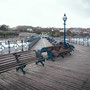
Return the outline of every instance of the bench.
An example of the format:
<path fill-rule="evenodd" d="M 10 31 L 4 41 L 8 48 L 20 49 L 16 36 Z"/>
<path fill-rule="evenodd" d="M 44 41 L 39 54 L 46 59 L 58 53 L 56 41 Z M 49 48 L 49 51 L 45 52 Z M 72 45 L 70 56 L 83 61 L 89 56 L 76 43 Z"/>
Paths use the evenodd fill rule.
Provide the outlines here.
<path fill-rule="evenodd" d="M 0 73 L 8 71 L 12 69 L 16 68 L 16 70 L 17 72 L 20 68 L 23 73 L 24 75 L 25 73 L 25 71 L 23 70 L 26 66 L 28 64 L 36 61 L 37 57 L 36 59 L 36 55 L 35 52 L 28 50 L 30 51 L 26 51 L 14 53 L 2 55 L 0 55 Z"/>
<path fill-rule="evenodd" d="M 64 55 L 69 54 L 71 55 L 72 50 L 68 48 L 67 48 L 63 45 L 53 45 L 55 46 L 46 47 L 42 49 L 42 52 L 47 52 L 48 58 L 48 59 L 52 59 L 53 58 L 54 59 L 55 57 L 62 56 L 60 57 L 64 58 Z M 46 49 L 45 50 L 45 48 L 46 48 Z"/>
<path fill-rule="evenodd" d="M 71 55 L 71 50 L 66 48 L 62 45 L 60 46 L 58 46 L 57 50 L 56 48 L 52 50 L 52 51 L 56 57 L 61 56 L 63 59 L 64 57 L 64 55 L 69 54 Z"/>

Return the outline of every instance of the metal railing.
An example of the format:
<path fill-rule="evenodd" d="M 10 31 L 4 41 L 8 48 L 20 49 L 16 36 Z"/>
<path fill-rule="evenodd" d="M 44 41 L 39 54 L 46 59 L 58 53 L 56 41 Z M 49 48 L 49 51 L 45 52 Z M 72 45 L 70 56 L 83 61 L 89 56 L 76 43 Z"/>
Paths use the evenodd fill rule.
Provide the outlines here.
<path fill-rule="evenodd" d="M 67 38 L 67 40 L 68 42 L 80 45 L 86 46 L 90 46 L 90 37 L 71 37 Z"/>
<path fill-rule="evenodd" d="M 16 52 L 22 51 L 26 51 L 31 49 L 40 39 L 40 37 L 36 37 L 36 38 L 25 40 L 20 40 L 10 41 L 6 41 L 0 42 L 0 54 L 4 54 Z"/>
<path fill-rule="evenodd" d="M 68 42 L 80 45 L 86 46 L 90 46 L 90 37 L 67 37 L 66 40 Z M 54 39 L 58 42 L 63 42 L 64 38 L 62 37 L 57 37 Z"/>

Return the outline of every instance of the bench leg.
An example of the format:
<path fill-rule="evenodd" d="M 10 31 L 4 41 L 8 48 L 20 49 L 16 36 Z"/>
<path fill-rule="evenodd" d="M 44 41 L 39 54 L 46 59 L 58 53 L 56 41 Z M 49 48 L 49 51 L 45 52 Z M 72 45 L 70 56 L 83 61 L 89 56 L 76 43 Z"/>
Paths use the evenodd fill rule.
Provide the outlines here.
<path fill-rule="evenodd" d="M 69 54 L 71 55 L 70 51 Z"/>
<path fill-rule="evenodd" d="M 25 72 L 22 67 L 21 69 L 23 73 L 24 75 L 25 73 Z"/>
<path fill-rule="evenodd" d="M 50 58 L 54 63 L 54 61 L 53 57 L 50 57 Z"/>
<path fill-rule="evenodd" d="M 54 63 L 54 58 L 56 58 L 52 55 L 48 55 L 48 58 L 45 59 L 47 60 L 51 59 Z"/>
<path fill-rule="evenodd" d="M 45 59 L 41 60 L 36 61 L 36 64 L 41 63 L 43 67 L 44 65 L 43 61 L 44 63 L 45 61 Z"/>
<path fill-rule="evenodd" d="M 60 56 L 63 58 L 64 58 L 64 55 L 61 54 Z"/>
<path fill-rule="evenodd" d="M 23 73 L 24 75 L 25 73 L 25 71 L 23 69 L 27 66 L 25 65 L 21 66 L 20 66 L 16 68 L 16 70 L 17 72 L 20 68 Z"/>
<path fill-rule="evenodd" d="M 19 68 L 20 67 L 16 68 L 16 71 L 20 70 L 19 69 Z"/>
<path fill-rule="evenodd" d="M 45 59 L 47 60 L 51 59 L 54 63 L 54 61 L 53 57 L 49 57 Z"/>
<path fill-rule="evenodd" d="M 71 55 L 71 53 L 69 52 L 65 52 L 66 54 L 64 55 L 68 54 Z"/>
<path fill-rule="evenodd" d="M 66 55 L 67 55 L 68 52 L 63 53 Z"/>
<path fill-rule="evenodd" d="M 44 63 L 43 62 L 39 62 L 43 65 L 41 66 L 44 66 Z"/>

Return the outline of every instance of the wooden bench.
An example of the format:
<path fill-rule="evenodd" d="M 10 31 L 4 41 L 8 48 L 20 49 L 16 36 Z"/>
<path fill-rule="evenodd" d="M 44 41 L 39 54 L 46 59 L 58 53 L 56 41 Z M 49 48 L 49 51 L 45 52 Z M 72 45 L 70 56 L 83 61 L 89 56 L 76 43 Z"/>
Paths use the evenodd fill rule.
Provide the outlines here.
<path fill-rule="evenodd" d="M 71 53 L 71 50 L 70 49 L 66 49 L 63 45 L 61 47 L 60 45 L 58 49 L 53 49 L 52 51 L 56 57 L 61 56 L 63 59 L 64 57 L 64 55 L 69 54 L 71 55 L 70 51 Z"/>
<path fill-rule="evenodd" d="M 28 64 L 36 61 L 36 56 L 35 52 L 31 51 L 22 51 L 24 52 L 19 52 L 10 54 L 0 55 L 0 73 L 10 70 L 16 68 L 16 70 L 17 72 L 20 68 L 22 71 L 24 75 L 25 73 L 25 71 L 23 70 L 26 66 Z"/>
<path fill-rule="evenodd" d="M 67 48 L 66 49 L 64 45 L 53 45 L 55 46 L 46 47 L 47 49 L 53 53 L 55 57 L 62 56 L 60 57 L 64 58 L 64 55 L 69 54 L 71 55 L 70 51 L 71 53 L 71 50 Z M 44 49 L 43 52 L 45 52 Z"/>

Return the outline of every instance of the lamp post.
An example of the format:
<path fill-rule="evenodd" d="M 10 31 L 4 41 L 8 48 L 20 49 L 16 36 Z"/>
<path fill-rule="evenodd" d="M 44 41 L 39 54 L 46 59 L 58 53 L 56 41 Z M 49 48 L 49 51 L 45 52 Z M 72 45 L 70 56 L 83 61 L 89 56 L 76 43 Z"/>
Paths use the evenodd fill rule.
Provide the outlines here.
<path fill-rule="evenodd" d="M 66 24 L 67 17 L 65 13 L 63 17 L 64 25 L 64 46 L 66 43 L 66 39 L 65 41 L 66 37 L 66 26 L 65 28 Z"/>

